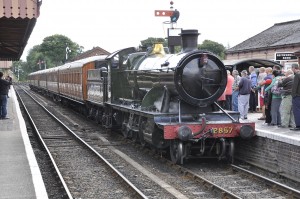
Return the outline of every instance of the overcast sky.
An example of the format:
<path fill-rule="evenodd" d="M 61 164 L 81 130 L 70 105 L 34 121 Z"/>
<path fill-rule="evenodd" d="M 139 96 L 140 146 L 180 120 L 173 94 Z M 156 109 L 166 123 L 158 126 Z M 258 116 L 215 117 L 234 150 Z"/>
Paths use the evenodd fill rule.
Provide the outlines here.
<path fill-rule="evenodd" d="M 92 49 L 94 47 L 98 46 L 110 52 L 127 47 L 137 47 L 141 41 L 150 37 L 167 37 L 167 29 L 171 26 L 162 22 L 168 21 L 170 17 L 154 17 L 154 10 L 170 10 L 170 0 L 43 0 L 39 17 L 31 35 L 21 58 L 22 60 L 26 60 L 27 52 L 34 46 L 42 43 L 44 38 L 56 34 L 61 34 L 66 36 L 75 42 L 84 47 L 84 51 Z M 175 27 L 186 29 L 198 29 L 200 35 L 197 43 L 201 44 L 203 40 L 208 39 L 222 44 L 226 47 L 232 47 L 272 26 L 276 23 L 300 19 L 300 0 L 173 0 L 174 4 L 173 7 L 180 11 L 180 16 Z"/>

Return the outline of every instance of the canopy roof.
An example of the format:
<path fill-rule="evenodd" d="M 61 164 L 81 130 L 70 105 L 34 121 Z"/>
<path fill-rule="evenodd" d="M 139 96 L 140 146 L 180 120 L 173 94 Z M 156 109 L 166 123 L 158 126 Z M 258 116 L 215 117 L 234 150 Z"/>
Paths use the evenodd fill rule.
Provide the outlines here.
<path fill-rule="evenodd" d="M 0 61 L 7 60 L 14 61 L 19 60 L 23 52 L 29 38 L 35 25 L 37 17 L 39 16 L 39 12 L 41 1 L 37 0 L 0 0 Z"/>
<path fill-rule="evenodd" d="M 276 23 L 276 24 L 260 33 L 259 33 L 252 37 L 233 47 L 227 50 L 226 51 L 227 54 L 241 52 L 257 50 L 261 49 L 265 49 L 276 48 L 284 46 L 299 46 L 300 42 L 300 20 L 292 20 L 294 21 L 289 21 L 281 23 Z"/>
<path fill-rule="evenodd" d="M 281 68 L 283 67 L 281 64 L 271 60 L 265 59 L 245 59 L 243 60 L 223 60 L 224 65 L 229 69 L 235 69 L 239 71 L 246 70 L 250 67 L 248 66 L 254 66 L 255 68 L 264 67 L 272 67 L 275 65 L 277 65 L 281 67 Z"/>

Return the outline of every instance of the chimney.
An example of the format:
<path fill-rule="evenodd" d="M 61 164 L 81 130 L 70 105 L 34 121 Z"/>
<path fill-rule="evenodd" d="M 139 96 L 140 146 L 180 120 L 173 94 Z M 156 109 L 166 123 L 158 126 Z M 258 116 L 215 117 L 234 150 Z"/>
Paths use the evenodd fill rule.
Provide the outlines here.
<path fill-rule="evenodd" d="M 197 32 L 199 31 L 194 29 L 191 29 L 187 30 L 182 30 L 182 32 L 180 33 L 182 40 L 182 52 L 186 52 L 195 50 L 199 49 L 197 48 L 198 42 L 198 35 L 201 34 Z"/>

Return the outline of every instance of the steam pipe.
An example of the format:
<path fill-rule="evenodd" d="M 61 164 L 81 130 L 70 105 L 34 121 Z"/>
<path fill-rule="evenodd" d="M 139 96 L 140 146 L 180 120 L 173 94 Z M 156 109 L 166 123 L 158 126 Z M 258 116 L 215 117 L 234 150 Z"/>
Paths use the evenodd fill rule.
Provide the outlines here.
<path fill-rule="evenodd" d="M 178 115 L 179 119 L 179 123 L 181 123 L 181 102 L 179 98 L 178 102 L 179 106 L 179 112 L 178 110 L 179 117 Z"/>
<path fill-rule="evenodd" d="M 194 137 L 202 133 L 204 130 L 206 126 L 206 118 L 204 117 L 202 117 L 202 126 L 200 130 L 194 133 L 192 133 L 193 138 Z"/>
<path fill-rule="evenodd" d="M 214 102 L 214 103 L 223 113 L 229 117 L 232 121 L 237 123 L 239 121 L 236 120 L 223 109 L 217 102 Z"/>

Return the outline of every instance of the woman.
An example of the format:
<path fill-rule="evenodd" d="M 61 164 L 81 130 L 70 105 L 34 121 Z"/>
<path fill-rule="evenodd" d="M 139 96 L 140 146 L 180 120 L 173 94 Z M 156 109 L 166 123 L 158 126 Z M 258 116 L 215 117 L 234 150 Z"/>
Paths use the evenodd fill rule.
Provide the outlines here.
<path fill-rule="evenodd" d="M 238 99 L 239 91 L 235 89 L 239 87 L 238 86 L 240 81 L 241 76 L 240 78 L 239 73 L 237 70 L 233 70 L 232 74 L 234 78 L 234 81 L 232 87 L 232 110 L 234 111 L 238 111 Z"/>
<path fill-rule="evenodd" d="M 264 71 L 266 70 L 265 67 L 260 67 L 259 70 L 259 74 L 257 79 L 257 83 L 258 85 L 262 85 L 263 86 L 259 86 L 259 91 L 258 89 L 259 97 L 259 104 L 261 108 L 262 112 L 262 116 L 257 120 L 265 120 L 266 118 L 265 111 L 264 96 L 264 92 L 265 86 L 261 83 L 265 80 L 264 79 L 267 75 L 268 74 Z"/>

